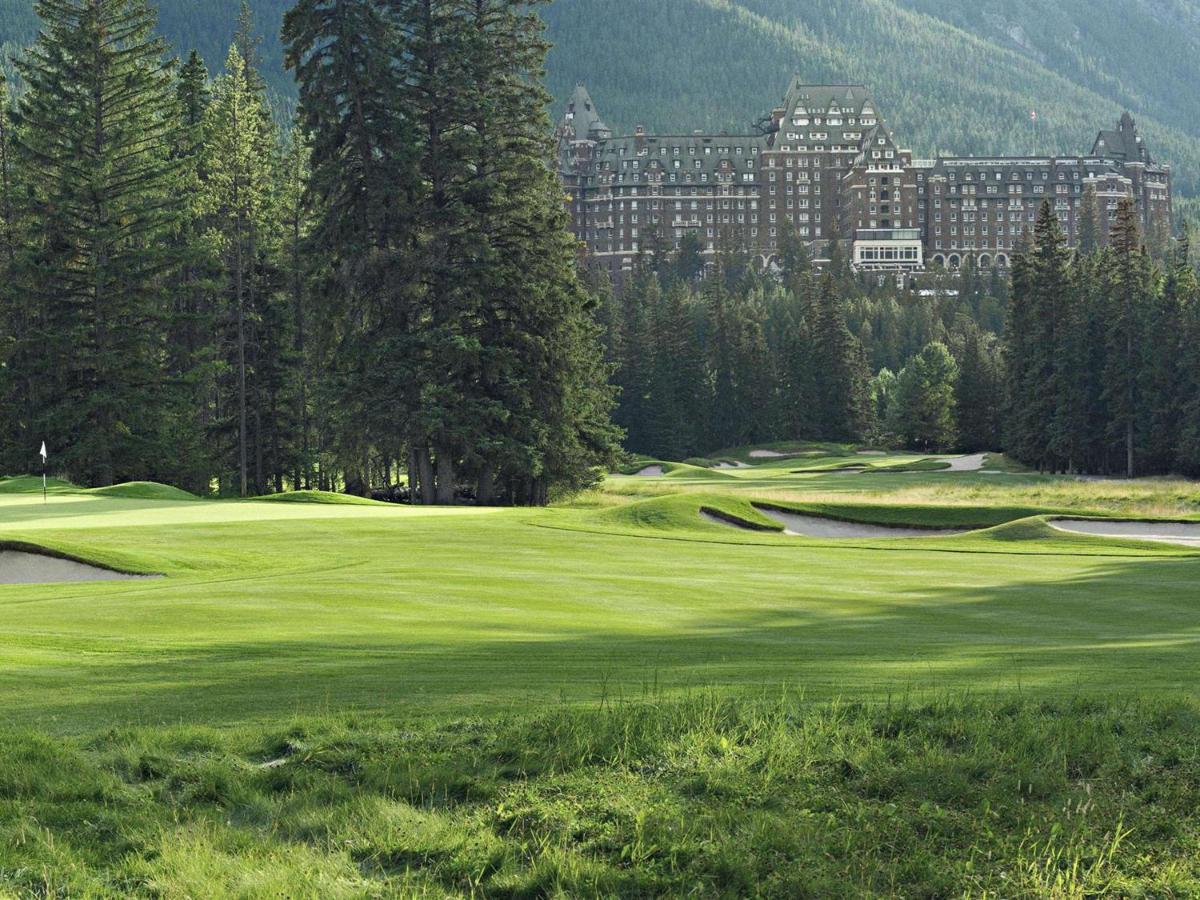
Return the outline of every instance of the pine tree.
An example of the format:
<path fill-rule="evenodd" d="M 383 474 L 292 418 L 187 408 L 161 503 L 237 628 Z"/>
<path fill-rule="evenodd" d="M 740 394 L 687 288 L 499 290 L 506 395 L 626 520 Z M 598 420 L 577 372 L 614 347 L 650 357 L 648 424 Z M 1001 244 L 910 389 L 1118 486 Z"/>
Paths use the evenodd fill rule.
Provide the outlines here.
<path fill-rule="evenodd" d="M 966 330 L 958 366 L 958 378 L 955 388 L 955 408 L 958 428 L 959 448 L 966 452 L 974 452 L 998 449 L 1001 445 L 999 422 L 999 413 L 1001 406 L 1001 386 L 997 360 L 992 345 L 992 339 L 975 325 Z"/>
<path fill-rule="evenodd" d="M 422 352 L 416 337 L 421 318 L 416 249 L 421 241 L 414 211 L 419 191 L 417 128 L 406 116 L 401 96 L 402 68 L 395 64 L 400 40 L 395 19 L 379 0 L 300 0 L 285 17 L 286 61 L 299 84 L 300 126 L 309 141 L 311 172 L 307 187 L 316 219 L 305 246 L 309 257 L 321 264 L 314 276 L 314 303 L 329 326 L 315 336 L 308 352 L 324 372 L 314 428 L 325 435 L 319 481 L 323 484 L 340 467 L 361 490 L 372 444 L 409 445 L 408 478 L 413 498 L 433 503 L 433 478 L 428 455 L 418 457 L 415 417 L 419 391 L 415 372 Z"/>
<path fill-rule="evenodd" d="M 310 283 L 314 267 L 305 252 L 313 226 L 306 190 L 311 176 L 309 148 L 299 127 L 294 127 L 289 135 L 278 172 L 278 206 L 281 229 L 281 265 L 293 339 L 291 350 L 295 364 L 294 423 L 299 436 L 293 457 L 291 476 L 296 489 L 311 488 L 316 450 L 312 427 L 310 382 L 315 371 L 314 361 L 308 355 L 308 334 L 312 315 L 310 308 Z"/>
<path fill-rule="evenodd" d="M 0 76 L 0 420 L 8 423 L 7 433 L 0 437 L 0 469 L 7 471 L 23 471 L 30 456 L 30 449 L 37 440 L 31 431 L 36 412 L 31 404 L 35 390 L 28 377 L 30 354 L 39 352 L 30 339 L 30 315 L 17 279 L 19 275 L 18 258 L 23 251 L 25 236 L 21 233 L 17 205 L 17 172 L 15 167 L 10 102 L 7 79 Z"/>
<path fill-rule="evenodd" d="M 869 401 L 867 368 L 862 349 L 847 326 L 832 273 L 827 273 L 823 279 L 814 316 L 813 341 L 813 374 L 816 423 L 821 439 L 849 441 L 858 439 L 866 430 Z"/>
<path fill-rule="evenodd" d="M 193 51 L 180 69 L 176 85 L 176 114 L 180 125 L 172 155 L 178 165 L 176 193 L 184 205 L 171 238 L 172 252 L 177 256 L 178 266 L 167 280 L 167 293 L 172 299 L 167 364 L 170 390 L 179 391 L 181 423 L 171 430 L 177 435 L 174 449 L 179 463 L 176 484 L 198 494 L 210 490 L 215 463 L 208 438 L 212 417 L 212 398 L 215 387 L 213 298 L 220 268 L 209 239 L 204 203 L 206 174 L 204 164 L 205 116 L 211 97 L 207 68 L 197 52 Z"/>
<path fill-rule="evenodd" d="M 1108 412 L 1110 437 L 1122 446 L 1126 477 L 1135 475 L 1138 424 L 1144 413 L 1140 387 L 1141 375 L 1140 360 L 1147 307 L 1153 288 L 1151 263 L 1141 248 L 1135 208 L 1131 200 L 1122 200 L 1119 205 L 1112 233 L 1112 248 L 1105 275 L 1108 297 L 1107 363 L 1104 375 L 1104 398 Z"/>
<path fill-rule="evenodd" d="M 1023 431 L 1030 438 L 1025 461 L 1044 469 L 1058 469 L 1066 464 L 1066 450 L 1052 426 L 1058 411 L 1062 307 L 1071 290 L 1068 267 L 1069 254 L 1061 227 L 1050 202 L 1046 200 L 1040 209 L 1034 233 L 1034 247 L 1030 260 L 1031 268 L 1028 289 L 1028 364 L 1020 414 L 1025 423 Z"/>
<path fill-rule="evenodd" d="M 1180 404 L 1180 417 L 1176 458 L 1180 469 L 1184 474 L 1194 477 L 1200 473 L 1200 285 L 1191 258 L 1191 231 L 1186 229 L 1177 249 L 1174 288 L 1181 307 L 1181 329 L 1180 342 L 1182 349 L 1179 362 L 1181 376 L 1176 388 Z"/>
<path fill-rule="evenodd" d="M 173 453 L 166 429 L 182 420 L 170 406 L 177 395 L 163 390 L 167 303 L 163 293 L 164 278 L 175 264 L 167 241 L 181 212 L 174 148 L 178 143 L 172 71 L 163 42 L 153 37 L 155 17 L 144 0 L 44 0 L 36 5 L 45 27 L 19 67 L 27 86 L 19 107 L 17 152 L 28 177 L 30 212 L 41 225 L 24 274 L 34 309 L 30 337 L 40 345 L 40 365 L 29 357 L 25 374 L 38 385 L 36 430 L 56 449 L 67 473 L 82 481 L 104 485 L 123 478 L 173 478 Z"/>
<path fill-rule="evenodd" d="M 1082 207 L 1079 213 L 1078 238 L 1078 248 L 1080 253 L 1085 256 L 1093 255 L 1100 250 L 1102 242 L 1099 201 L 1094 186 L 1089 184 L 1084 191 Z"/>
<path fill-rule="evenodd" d="M 1163 285 L 1151 292 L 1146 312 L 1145 337 L 1141 352 L 1139 391 L 1146 401 L 1140 416 L 1143 443 L 1142 466 L 1145 471 L 1163 473 L 1178 471 L 1177 466 L 1182 424 L 1187 396 L 1180 388 L 1187 383 L 1189 374 L 1185 368 L 1185 307 L 1193 300 L 1196 282 L 1195 271 L 1188 260 L 1190 240 L 1185 236 L 1173 250 L 1173 258 Z"/>
<path fill-rule="evenodd" d="M 226 73 L 217 81 L 206 116 L 206 211 L 212 222 L 212 234 L 220 249 L 226 281 L 226 299 L 219 314 L 227 333 L 223 354 L 231 375 L 233 402 L 232 428 L 226 425 L 223 430 L 234 435 L 238 492 L 247 497 L 250 486 L 250 418 L 251 392 L 249 348 L 254 307 L 255 233 L 262 226 L 269 203 L 272 177 L 270 151 L 264 142 L 261 98 L 252 90 L 240 52 L 233 46 L 226 61 Z M 255 479 L 257 489 L 262 489 L 260 477 Z"/>
<path fill-rule="evenodd" d="M 1036 389 L 1036 384 L 1031 375 L 1033 364 L 1032 330 L 1033 246 L 1031 235 L 1025 231 L 1017 243 L 1012 261 L 1011 290 L 1005 331 L 1004 360 L 1005 386 L 1005 444 L 1008 452 L 1018 460 L 1026 461 L 1036 459 L 1038 424 L 1025 413 L 1025 400 L 1030 391 Z"/>
<path fill-rule="evenodd" d="M 957 365 L 946 346 L 937 341 L 928 345 L 906 365 L 898 377 L 891 407 L 893 420 L 891 430 L 910 448 L 927 452 L 948 450 L 953 447 L 957 439 L 955 385 L 959 374 Z"/>

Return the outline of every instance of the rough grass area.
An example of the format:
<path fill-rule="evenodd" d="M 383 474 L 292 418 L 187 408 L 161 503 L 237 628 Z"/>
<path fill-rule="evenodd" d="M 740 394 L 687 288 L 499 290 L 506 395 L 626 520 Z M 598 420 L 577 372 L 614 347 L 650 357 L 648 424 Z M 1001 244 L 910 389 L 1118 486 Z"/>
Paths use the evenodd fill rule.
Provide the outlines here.
<path fill-rule="evenodd" d="M 759 896 L 770 897 L 1186 897 L 1200 892 L 1200 756 L 1200 705 L 1184 700 L 1049 703 L 1002 699 L 808 706 L 792 700 L 738 703 L 705 696 L 675 703 L 647 703 L 410 727 L 370 717 L 301 720 L 275 730 L 119 729 L 63 740 L 11 731 L 0 734 L 0 893 L 44 897 L 309 897 L 440 896 L 539 897 Z"/>

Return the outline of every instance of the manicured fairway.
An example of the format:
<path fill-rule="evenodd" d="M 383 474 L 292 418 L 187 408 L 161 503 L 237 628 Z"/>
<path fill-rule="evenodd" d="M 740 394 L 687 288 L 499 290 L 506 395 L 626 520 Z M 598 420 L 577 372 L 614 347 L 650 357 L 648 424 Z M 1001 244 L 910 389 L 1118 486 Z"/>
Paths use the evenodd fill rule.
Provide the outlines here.
<path fill-rule="evenodd" d="M 1063 696 L 1135 690 L 1169 695 L 1194 689 L 1200 667 L 1200 554 L 1042 531 L 1017 541 L 1002 531 L 953 538 L 843 543 L 737 532 L 693 518 L 660 526 L 623 526 L 620 496 L 601 495 L 603 509 L 425 510 L 379 505 L 123 499 L 63 493 L 43 507 L 40 495 L 0 494 L 0 540 L 39 544 L 128 570 L 164 573 L 164 580 L 102 584 L 0 587 L 0 714 L 6 721 L 56 731 L 81 731 L 113 723 L 201 722 L 211 724 L 282 721 L 294 715 L 366 709 L 412 718 L 527 709 L 562 700 L 572 703 L 709 689 L 770 694 L 786 688 L 813 699 L 1018 691 Z M 900 480 L 917 475 L 830 476 Z"/>

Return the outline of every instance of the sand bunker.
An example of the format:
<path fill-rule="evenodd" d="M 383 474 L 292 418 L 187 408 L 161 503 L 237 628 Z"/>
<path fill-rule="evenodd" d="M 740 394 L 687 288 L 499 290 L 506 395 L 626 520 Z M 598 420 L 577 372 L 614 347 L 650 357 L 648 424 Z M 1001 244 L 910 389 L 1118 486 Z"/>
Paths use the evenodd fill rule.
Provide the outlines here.
<path fill-rule="evenodd" d="M 987 454 L 981 453 L 948 460 L 949 468 L 942 471 L 957 472 L 977 472 L 982 469 L 987 458 Z"/>
<path fill-rule="evenodd" d="M 720 469 L 733 469 L 750 468 L 749 464 L 740 461 L 735 463 L 725 462 L 720 462 L 711 468 Z"/>
<path fill-rule="evenodd" d="M 1117 538 L 1143 540 L 1200 548 L 1200 523 L 1168 523 L 1056 519 L 1048 522 L 1052 527 L 1067 532 Z"/>
<path fill-rule="evenodd" d="M 766 458 L 783 458 L 789 455 L 783 453 L 771 450 L 754 450 L 749 453 L 750 458 L 768 459 Z"/>
<path fill-rule="evenodd" d="M 652 465 L 642 469 L 635 474 L 639 477 L 656 477 L 664 475 L 664 468 L 660 465 Z"/>
<path fill-rule="evenodd" d="M 934 530 L 848 522 L 787 512 L 769 508 L 757 507 L 762 514 L 785 526 L 785 535 L 823 538 L 844 539 L 929 537 L 950 536 L 965 533 L 967 529 L 956 529 Z"/>
<path fill-rule="evenodd" d="M 153 576 L 139 576 L 122 573 L 74 561 L 33 553 L 6 550 L 0 552 L 0 584 L 42 584 L 72 582 L 135 580 Z"/>

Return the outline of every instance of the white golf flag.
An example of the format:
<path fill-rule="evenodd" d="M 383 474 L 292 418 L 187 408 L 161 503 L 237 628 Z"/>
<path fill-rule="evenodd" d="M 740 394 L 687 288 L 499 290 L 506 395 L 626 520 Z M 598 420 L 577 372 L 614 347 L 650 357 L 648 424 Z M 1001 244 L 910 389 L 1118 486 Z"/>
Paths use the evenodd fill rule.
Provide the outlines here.
<path fill-rule="evenodd" d="M 48 454 L 45 442 L 41 442 L 40 455 L 44 463 L 46 462 Z"/>

